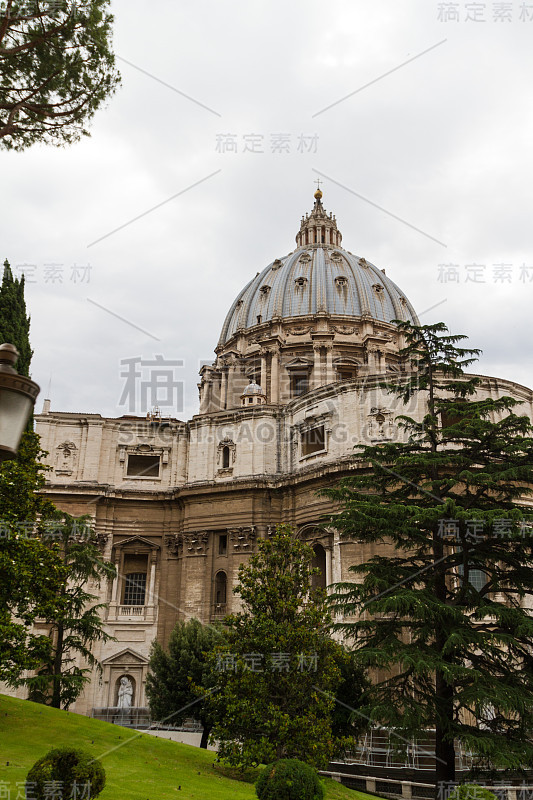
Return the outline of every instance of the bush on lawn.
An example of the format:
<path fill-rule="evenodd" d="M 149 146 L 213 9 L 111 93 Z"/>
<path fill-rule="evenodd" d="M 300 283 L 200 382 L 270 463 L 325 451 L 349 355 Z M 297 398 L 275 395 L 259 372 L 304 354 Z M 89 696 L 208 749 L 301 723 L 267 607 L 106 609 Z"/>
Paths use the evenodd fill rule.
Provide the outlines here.
<path fill-rule="evenodd" d="M 475 784 L 461 784 L 454 789 L 448 796 L 448 800 L 496 800 L 495 794 L 486 788 Z"/>
<path fill-rule="evenodd" d="M 322 785 L 315 770 L 303 762 L 296 759 L 282 759 L 264 768 L 261 773 L 255 785 L 257 797 L 261 800 L 323 800 L 324 792 Z"/>
<path fill-rule="evenodd" d="M 105 771 L 100 762 L 94 759 L 92 755 L 81 750 L 64 747 L 51 750 L 34 764 L 26 777 L 26 795 L 37 800 L 49 800 L 51 781 L 57 781 L 58 795 L 66 798 L 71 797 L 85 797 L 96 798 L 101 792 L 105 785 Z"/>

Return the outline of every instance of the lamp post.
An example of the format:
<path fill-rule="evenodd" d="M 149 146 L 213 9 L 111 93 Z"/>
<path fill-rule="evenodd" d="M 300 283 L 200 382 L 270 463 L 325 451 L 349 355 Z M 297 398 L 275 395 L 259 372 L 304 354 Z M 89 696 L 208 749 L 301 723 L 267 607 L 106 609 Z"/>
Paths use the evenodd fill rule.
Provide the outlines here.
<path fill-rule="evenodd" d="M 0 462 L 14 458 L 23 432 L 33 409 L 40 387 L 28 378 L 19 375 L 14 367 L 19 354 L 15 346 L 8 343 L 0 344 Z"/>

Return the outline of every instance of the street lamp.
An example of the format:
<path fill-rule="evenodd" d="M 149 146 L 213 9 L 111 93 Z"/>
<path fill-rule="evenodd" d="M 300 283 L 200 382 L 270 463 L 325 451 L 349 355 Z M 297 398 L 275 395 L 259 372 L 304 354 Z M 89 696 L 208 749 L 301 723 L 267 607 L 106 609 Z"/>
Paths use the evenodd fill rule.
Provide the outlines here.
<path fill-rule="evenodd" d="M 15 458 L 21 437 L 33 409 L 40 387 L 28 378 L 19 375 L 14 367 L 19 354 L 15 346 L 8 343 L 0 344 L 0 462 L 10 459 Z"/>

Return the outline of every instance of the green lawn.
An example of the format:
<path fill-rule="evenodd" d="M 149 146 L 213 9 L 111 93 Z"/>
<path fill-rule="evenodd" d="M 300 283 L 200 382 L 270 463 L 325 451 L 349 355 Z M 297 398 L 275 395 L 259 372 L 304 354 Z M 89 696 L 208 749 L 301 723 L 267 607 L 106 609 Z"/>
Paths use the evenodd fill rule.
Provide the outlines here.
<path fill-rule="evenodd" d="M 0 781 L 10 784 L 11 800 L 17 799 L 17 782 L 23 782 L 29 769 L 35 761 L 53 747 L 69 745 L 87 750 L 102 760 L 107 776 L 106 787 L 99 797 L 103 800 L 190 800 L 248 800 L 256 797 L 253 785 L 226 777 L 217 773 L 213 767 L 215 753 L 147 735 L 140 735 L 130 730 L 71 713 L 0 695 Z M 331 780 L 326 780 L 326 797 L 330 800 L 375 800 L 368 795 L 350 790 Z M 7 792 L 0 792 L 0 796 L 7 797 Z"/>

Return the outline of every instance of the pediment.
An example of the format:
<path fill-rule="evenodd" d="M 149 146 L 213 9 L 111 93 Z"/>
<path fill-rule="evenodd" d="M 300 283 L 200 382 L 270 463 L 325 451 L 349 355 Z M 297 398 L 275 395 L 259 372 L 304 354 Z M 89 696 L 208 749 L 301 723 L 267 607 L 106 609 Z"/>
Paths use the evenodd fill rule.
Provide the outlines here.
<path fill-rule="evenodd" d="M 313 366 L 313 362 L 311 360 L 304 358 L 300 357 L 292 360 L 286 364 L 286 369 L 294 369 L 299 367 L 302 368 L 309 368 Z"/>
<path fill-rule="evenodd" d="M 351 366 L 362 366 L 362 362 L 352 357 L 347 356 L 345 357 L 341 357 L 336 359 L 335 358 L 333 362 L 335 366 L 344 366 L 342 365 Z"/>
<path fill-rule="evenodd" d="M 102 660 L 101 664 L 106 665 L 135 666 L 146 665 L 149 663 L 149 659 L 134 651 L 128 648 L 127 648 L 114 655 Z"/>
<path fill-rule="evenodd" d="M 122 549 L 126 547 L 135 546 L 141 546 L 151 548 L 149 549 L 159 550 L 160 546 L 145 538 L 137 535 L 116 543 L 114 543 L 114 547 Z"/>

